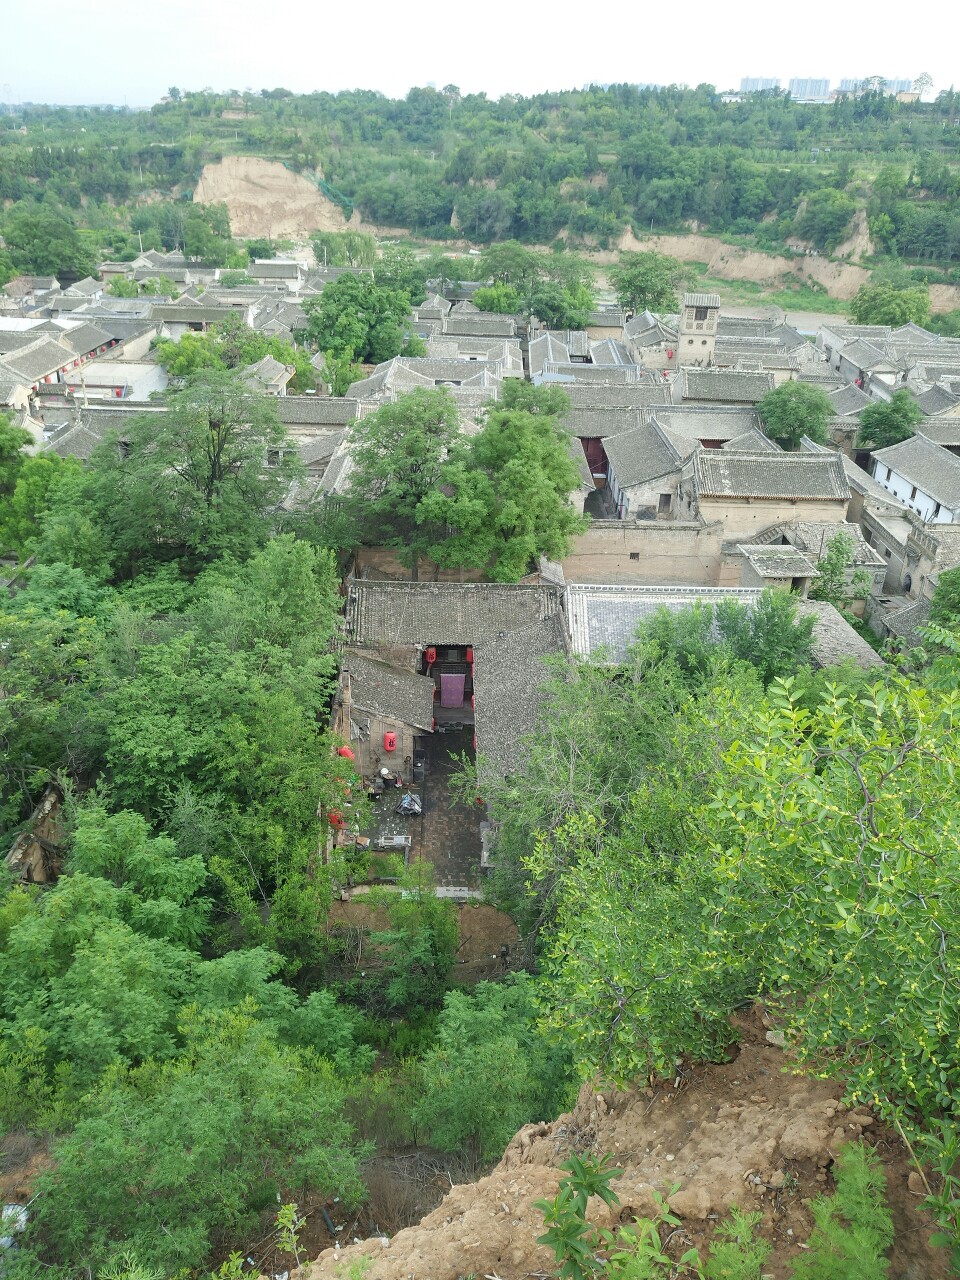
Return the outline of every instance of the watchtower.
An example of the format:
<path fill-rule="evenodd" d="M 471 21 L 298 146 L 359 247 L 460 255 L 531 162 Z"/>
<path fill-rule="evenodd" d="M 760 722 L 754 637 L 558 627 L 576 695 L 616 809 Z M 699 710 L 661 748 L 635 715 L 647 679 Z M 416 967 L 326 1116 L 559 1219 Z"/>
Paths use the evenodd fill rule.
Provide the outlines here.
<path fill-rule="evenodd" d="M 716 294 L 688 293 L 683 296 L 679 333 L 679 364 L 705 367 L 713 364 L 721 298 Z"/>

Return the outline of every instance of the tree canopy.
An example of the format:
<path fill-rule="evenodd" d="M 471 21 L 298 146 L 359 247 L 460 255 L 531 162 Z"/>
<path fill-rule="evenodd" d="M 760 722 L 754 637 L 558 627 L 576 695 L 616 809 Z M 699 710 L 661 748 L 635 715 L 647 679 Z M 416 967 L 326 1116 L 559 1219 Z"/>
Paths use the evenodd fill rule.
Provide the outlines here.
<path fill-rule="evenodd" d="M 857 324 L 886 325 L 897 327 L 911 323 L 922 326 L 928 321 L 930 314 L 930 298 L 928 286 L 921 284 L 910 284 L 881 279 L 862 284 L 850 306 L 851 319 Z"/>
<path fill-rule="evenodd" d="M 423 345 L 417 336 L 409 332 L 410 295 L 404 289 L 392 289 L 376 284 L 372 275 L 342 275 L 325 286 L 319 297 L 304 299 L 303 308 L 308 318 L 306 338 L 320 350 L 336 357 L 348 356 L 361 362 L 380 363 L 400 354 L 419 355 L 424 353 Z"/>
<path fill-rule="evenodd" d="M 474 436 L 461 435 L 455 403 L 446 390 L 417 390 L 383 406 L 354 427 L 355 449 L 349 503 L 364 538 L 394 548 L 416 578 L 421 558 L 446 567 L 485 568 L 496 581 L 517 581 L 541 555 L 562 559 L 571 537 L 585 526 L 570 504 L 570 496 L 579 484 L 579 473 L 570 455 L 570 436 L 554 419 L 566 400 L 562 393 L 518 383 L 518 391 L 506 390 L 503 405 L 488 410 L 482 429 Z"/>
<path fill-rule="evenodd" d="M 826 424 L 834 414 L 833 406 L 825 393 L 818 387 L 798 381 L 787 381 L 767 392 L 757 406 L 766 434 L 787 450 L 796 450 L 805 435 L 815 443 L 823 443 L 826 439 Z"/>
<path fill-rule="evenodd" d="M 860 426 L 856 438 L 856 447 L 873 450 L 887 447 L 912 437 L 915 427 L 923 420 L 923 413 L 910 391 L 904 387 L 893 392 L 889 402 L 878 401 L 866 407 L 860 414 Z"/>
<path fill-rule="evenodd" d="M 655 250 L 622 253 L 617 264 L 608 270 L 608 276 L 621 306 L 634 312 L 646 309 L 657 312 L 675 312 L 678 308 L 677 290 L 685 275 L 685 269 L 679 261 Z"/>
<path fill-rule="evenodd" d="M 263 541 L 271 529 L 278 503 L 299 471 L 299 464 L 270 399 L 250 390 L 233 375 L 214 370 L 195 373 L 181 390 L 166 392 L 160 412 L 145 413 L 124 427 L 122 439 L 115 432 L 95 453 L 90 481 L 93 499 L 100 504 L 101 520 L 121 554 L 138 560 L 146 554 L 161 560 L 187 554 L 200 564 L 225 553 L 244 554 Z"/>

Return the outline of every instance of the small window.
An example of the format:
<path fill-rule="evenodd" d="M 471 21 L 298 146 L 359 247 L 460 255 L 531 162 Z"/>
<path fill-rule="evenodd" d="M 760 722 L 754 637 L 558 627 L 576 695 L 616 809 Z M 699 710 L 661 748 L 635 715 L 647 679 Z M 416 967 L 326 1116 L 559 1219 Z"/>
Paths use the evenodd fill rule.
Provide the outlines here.
<path fill-rule="evenodd" d="M 940 515 L 941 511 L 941 505 L 938 501 L 935 505 L 933 514 L 934 518 Z"/>
<path fill-rule="evenodd" d="M 888 560 L 891 556 L 891 552 L 889 548 L 885 547 L 883 549 L 883 553 Z"/>
<path fill-rule="evenodd" d="M 706 339 L 702 339 L 701 341 L 701 345 L 707 345 L 707 341 Z"/>
<path fill-rule="evenodd" d="M 658 499 L 658 512 L 661 514 L 669 514 L 672 503 L 672 495 L 669 493 L 661 493 Z"/>
<path fill-rule="evenodd" d="M 640 557 L 640 552 L 629 552 L 629 559 L 632 561 L 639 561 Z"/>
<path fill-rule="evenodd" d="M 888 467 L 886 470 L 886 475 L 885 477 L 886 481 L 890 481 L 892 474 L 892 470 Z"/>
<path fill-rule="evenodd" d="M 704 307 L 697 307 L 695 310 L 695 321 L 700 322 L 705 321 L 708 317 L 708 308 Z"/>
<path fill-rule="evenodd" d="M 273 467 L 280 465 L 282 457 L 282 451 L 278 449 L 270 449 L 267 453 L 267 466 Z"/>
<path fill-rule="evenodd" d="M 694 339 L 690 338 L 692 339 L 688 339 L 688 345 L 693 345 L 694 343 Z"/>
<path fill-rule="evenodd" d="M 916 499 L 917 493 L 917 489 L 915 485 L 911 489 L 910 497 L 910 501 L 912 502 Z"/>

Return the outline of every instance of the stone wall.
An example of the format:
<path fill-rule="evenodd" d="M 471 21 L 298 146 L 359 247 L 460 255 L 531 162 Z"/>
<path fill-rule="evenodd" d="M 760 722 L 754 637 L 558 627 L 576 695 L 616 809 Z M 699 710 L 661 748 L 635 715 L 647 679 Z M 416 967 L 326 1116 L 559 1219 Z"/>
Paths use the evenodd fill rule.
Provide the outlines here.
<path fill-rule="evenodd" d="M 611 520 L 593 522 L 586 532 L 573 540 L 570 553 L 561 564 L 567 581 L 573 582 L 719 585 L 724 529 L 718 524 L 704 526 L 696 522 L 677 523 L 661 521 Z"/>

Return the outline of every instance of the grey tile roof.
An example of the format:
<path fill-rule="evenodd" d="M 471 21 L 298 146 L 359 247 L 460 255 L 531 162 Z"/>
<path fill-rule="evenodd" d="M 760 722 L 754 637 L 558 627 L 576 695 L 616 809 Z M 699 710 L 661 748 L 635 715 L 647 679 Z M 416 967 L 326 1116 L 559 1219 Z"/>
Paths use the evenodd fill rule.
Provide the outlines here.
<path fill-rule="evenodd" d="M 686 400 L 744 403 L 757 403 L 775 386 L 773 374 L 714 370 L 685 367 L 681 369 L 681 396 Z"/>
<path fill-rule="evenodd" d="M 638 408 L 616 408 L 573 409 L 564 414 L 560 419 L 560 423 L 574 435 L 581 439 L 603 439 L 613 437 L 626 432 L 634 432 L 643 422 L 643 412 Z"/>
<path fill-rule="evenodd" d="M 840 455 L 814 455 L 803 453 L 747 454 L 701 449 L 694 457 L 694 479 L 698 495 L 702 498 L 769 498 L 817 501 L 846 501 L 849 497 L 849 489 Z"/>
<path fill-rule="evenodd" d="M 864 340 L 857 340 L 843 347 L 842 352 L 843 359 L 863 370 L 879 369 L 890 370 L 897 368 L 897 362 L 893 360 L 881 349 Z"/>
<path fill-rule="evenodd" d="M 547 696 L 542 686 L 551 677 L 545 659 L 566 653 L 566 637 L 562 613 L 558 612 L 543 619 L 476 643 L 474 649 L 475 729 L 482 776 L 502 777 L 521 771 L 526 752 L 525 738 L 534 732 Z"/>
<path fill-rule="evenodd" d="M 919 432 L 912 437 L 899 443 L 873 452 L 874 459 L 901 475 L 929 497 L 951 508 L 960 508 L 960 458 Z"/>
<path fill-rule="evenodd" d="M 777 444 L 756 427 L 740 435 L 727 440 L 720 447 L 727 451 L 746 453 L 777 453 L 781 452 Z"/>
<path fill-rule="evenodd" d="M 42 325 L 26 329 L 7 330 L 0 327 L 0 355 L 6 355 L 17 351 L 25 347 L 32 346 L 44 332 L 48 332 Z"/>
<path fill-rule="evenodd" d="M 929 621 L 930 603 L 925 597 L 908 603 L 905 607 L 885 613 L 881 620 L 884 626 L 895 638 L 915 644 L 921 641 L 916 629 Z"/>
<path fill-rule="evenodd" d="M 749 544 L 738 544 L 738 549 L 746 558 L 754 570 L 760 577 L 780 579 L 798 577 L 812 578 L 819 576 L 814 564 L 803 552 L 790 545 L 775 545 L 755 543 Z"/>
<path fill-rule="evenodd" d="M 585 658 L 601 649 L 612 662 L 622 662 L 635 638 L 638 626 L 653 617 L 663 607 L 675 612 L 700 600 L 710 603 L 732 598 L 748 604 L 760 595 L 760 589 L 681 586 L 636 586 L 568 584 L 566 591 L 567 622 L 574 652 Z"/>
<path fill-rule="evenodd" d="M 102 328 L 91 323 L 85 323 L 75 327 L 66 328 L 62 330 L 60 340 L 68 346 L 78 355 L 85 355 L 96 350 L 102 346 L 109 346 L 114 340 L 113 335 Z"/>
<path fill-rule="evenodd" d="M 621 488 L 625 489 L 677 471 L 679 467 L 679 455 L 653 424 L 645 424 L 636 429 L 604 440 L 604 446 L 612 472 Z"/>
<path fill-rule="evenodd" d="M 540 376 L 540 381 L 624 384 L 644 382 L 648 385 L 652 385 L 645 370 L 636 365 L 594 365 L 586 363 L 565 363 L 557 361 L 546 361 Z"/>
<path fill-rule="evenodd" d="M 155 305 L 152 311 L 152 318 L 168 323 L 220 323 L 235 309 L 227 306 L 215 306 L 196 304 L 180 305 L 179 304 Z"/>
<path fill-rule="evenodd" d="M 861 410 L 874 403 L 873 399 L 864 391 L 853 384 L 847 384 L 833 391 L 828 391 L 827 395 L 831 402 L 834 414 L 838 416 L 858 415 Z"/>
<path fill-rule="evenodd" d="M 647 412 L 662 426 L 677 434 L 683 435 L 695 441 L 727 441 L 758 429 L 760 424 L 756 410 L 746 407 L 727 407 L 712 405 L 669 405 L 663 408 L 654 407 Z"/>
<path fill-rule="evenodd" d="M 936 385 L 915 396 L 916 402 L 926 416 L 938 415 L 960 404 L 960 398 L 942 386 Z"/>
<path fill-rule="evenodd" d="M 303 273 L 301 265 L 295 262 L 256 262 L 247 267 L 247 274 L 256 279 L 299 279 Z"/>
<path fill-rule="evenodd" d="M 817 562 L 826 554 L 830 540 L 839 533 L 847 535 L 853 542 L 853 565 L 861 566 L 885 567 L 886 563 L 866 541 L 859 525 L 845 521 L 825 522 L 791 521 L 787 525 L 777 526 L 794 546 L 807 553 Z"/>
<path fill-rule="evenodd" d="M 356 419 L 359 406 L 358 401 L 344 397 L 289 395 L 278 398 L 275 406 L 281 422 L 287 426 L 308 425 L 344 425 Z"/>
<path fill-rule="evenodd" d="M 283 364 L 272 356 L 268 354 L 242 370 L 241 376 L 246 383 L 261 386 L 270 386 L 287 383 L 293 375 L 293 369 Z"/>
<path fill-rule="evenodd" d="M 343 655 L 342 669 L 349 677 L 351 706 L 373 714 L 387 717 L 408 725 L 430 731 L 433 721 L 434 681 L 428 678 L 359 653 L 355 649 L 347 648 Z"/>
<path fill-rule="evenodd" d="M 327 462 L 332 458 L 343 438 L 345 429 L 336 427 L 304 438 L 298 442 L 298 455 L 301 462 L 304 466 L 316 469 L 319 464 Z"/>
<path fill-rule="evenodd" d="M 88 459 L 103 439 L 102 433 L 81 422 L 52 434 L 45 450 L 62 458 L 69 457 Z"/>
<path fill-rule="evenodd" d="M 555 615 L 561 608 L 561 595 L 556 587 L 476 583 L 454 584 L 416 582 L 373 582 L 349 580 L 346 612 L 348 636 L 353 643 L 365 645 L 425 644 L 475 645 Z"/>
<path fill-rule="evenodd" d="M 598 308 L 588 314 L 586 328 L 622 328 L 626 318 L 626 312 L 613 308 Z"/>
<path fill-rule="evenodd" d="M 51 374 L 71 363 L 76 354 L 52 338 L 42 337 L 35 344 L 20 349 L 6 356 L 3 363 L 32 382 Z"/>
<path fill-rule="evenodd" d="M 954 448 L 960 445 L 960 416 L 943 414 L 939 416 L 926 419 L 923 423 L 923 434 L 929 439 L 946 448 Z"/>
<path fill-rule="evenodd" d="M 655 381 L 646 380 L 637 383 L 621 384 L 573 383 L 563 386 L 573 409 L 637 408 L 650 405 L 667 405 L 671 403 L 669 384 L 662 380 Z"/>
<path fill-rule="evenodd" d="M 691 293 L 684 294 L 682 301 L 682 307 L 708 307 L 719 308 L 721 304 L 720 295 L 711 293 Z"/>
<path fill-rule="evenodd" d="M 516 322 L 512 317 L 483 313 L 473 315 L 455 314 L 451 312 L 443 321 L 443 332 L 453 335 L 472 336 L 486 336 L 512 338 L 516 333 Z"/>
<path fill-rule="evenodd" d="M 848 661 L 863 669 L 883 668 L 885 664 L 877 653 L 854 629 L 830 603 L 802 598 L 797 603 L 798 617 L 811 616 L 815 618 L 812 652 L 813 666 L 821 668 Z"/>
<path fill-rule="evenodd" d="M 612 338 L 590 342 L 590 353 L 593 363 L 598 366 L 614 366 L 631 365 L 635 363 L 625 346 L 620 342 Z"/>

